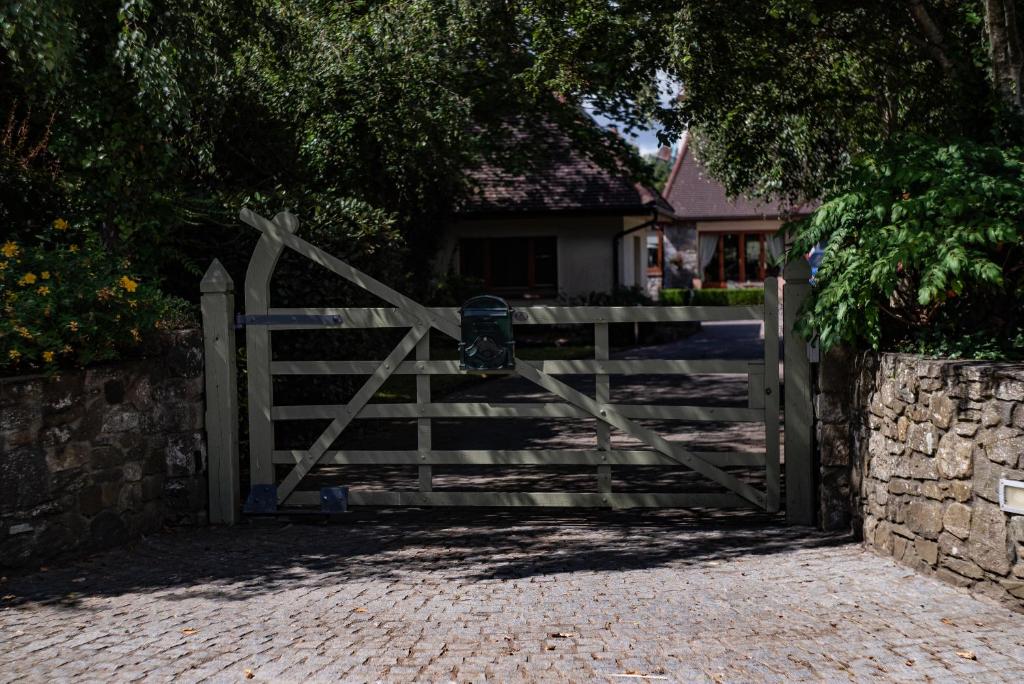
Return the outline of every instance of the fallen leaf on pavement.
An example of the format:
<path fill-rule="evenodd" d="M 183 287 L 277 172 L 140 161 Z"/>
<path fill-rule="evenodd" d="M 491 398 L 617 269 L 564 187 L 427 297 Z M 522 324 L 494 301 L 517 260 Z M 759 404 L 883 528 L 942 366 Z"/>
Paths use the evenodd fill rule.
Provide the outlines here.
<path fill-rule="evenodd" d="M 254 678 L 255 675 L 252 669 L 245 669 L 243 673 L 246 679 L 250 679 Z"/>
<path fill-rule="evenodd" d="M 197 633 L 198 631 L 197 629 L 189 627 L 188 627 L 181 629 L 181 634 L 186 635 L 192 635 Z"/>
<path fill-rule="evenodd" d="M 969 660 L 977 660 L 977 656 L 973 651 L 969 650 L 956 651 L 956 654 L 960 657 Z"/>
<path fill-rule="evenodd" d="M 364 607 L 356 607 L 353 612 L 360 613 L 364 613 L 368 612 L 368 609 Z"/>
<path fill-rule="evenodd" d="M 952 619 L 948 618 L 949 617 L 945 617 L 941 619 L 942 623 L 947 625 L 954 626 L 955 626 L 955 624 Z"/>

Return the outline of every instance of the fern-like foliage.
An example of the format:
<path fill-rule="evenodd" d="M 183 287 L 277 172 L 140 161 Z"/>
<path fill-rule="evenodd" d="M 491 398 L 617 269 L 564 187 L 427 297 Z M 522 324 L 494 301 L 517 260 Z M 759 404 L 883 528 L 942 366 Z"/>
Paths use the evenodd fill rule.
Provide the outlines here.
<path fill-rule="evenodd" d="M 801 334 L 816 336 L 825 349 L 841 344 L 878 349 L 911 349 L 924 353 L 991 358 L 1024 356 L 1022 304 L 1024 300 L 1024 265 L 1021 246 L 1024 239 L 1024 148 L 998 148 L 964 141 L 952 144 L 916 139 L 899 142 L 880 153 L 864 156 L 855 163 L 845 191 L 829 199 L 809 217 L 786 227 L 795 239 L 792 254 L 807 253 L 816 243 L 827 243 L 813 293 L 799 321 Z M 976 344 L 961 340 L 985 340 L 984 351 Z"/>

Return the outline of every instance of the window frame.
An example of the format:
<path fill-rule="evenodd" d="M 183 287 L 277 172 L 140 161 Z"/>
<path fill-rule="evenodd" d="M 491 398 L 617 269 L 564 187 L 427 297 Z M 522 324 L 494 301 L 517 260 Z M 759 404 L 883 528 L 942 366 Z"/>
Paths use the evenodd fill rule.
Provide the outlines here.
<path fill-rule="evenodd" d="M 716 235 L 718 240 L 715 253 L 711 262 L 702 277 L 706 275 L 712 265 L 716 267 L 716 279 L 703 279 L 703 287 L 720 288 L 727 287 L 729 281 L 725 277 L 725 264 L 724 241 L 726 235 L 733 235 L 737 236 L 738 283 L 744 284 L 751 283 L 763 283 L 767 275 L 766 259 L 767 251 L 767 238 L 770 232 L 760 231 L 730 231 L 706 231 L 705 235 L 710 233 Z M 759 245 L 759 253 L 756 277 L 748 279 L 746 252 L 746 242 L 751 239 L 756 239 Z"/>
<path fill-rule="evenodd" d="M 537 235 L 535 236 L 516 236 L 506 237 L 484 236 L 464 236 L 458 238 L 459 266 L 459 275 L 466 275 L 466 255 L 465 242 L 470 241 L 480 241 L 482 247 L 483 271 L 483 285 L 491 292 L 510 296 L 535 297 L 554 297 L 558 295 L 559 283 L 559 263 L 558 238 L 554 235 Z M 493 281 L 493 265 L 494 243 L 503 240 L 523 240 L 527 241 L 526 284 L 520 285 L 496 286 Z M 540 240 L 551 240 L 553 245 L 554 273 L 554 283 L 537 284 L 537 247 Z"/>
<path fill-rule="evenodd" d="M 653 230 L 657 237 L 657 250 L 656 265 L 647 267 L 647 276 L 662 276 L 664 267 L 664 229 L 659 227 Z M 650 251 L 650 246 L 645 245 L 645 250 Z M 644 256 L 649 256 L 646 251 Z"/>

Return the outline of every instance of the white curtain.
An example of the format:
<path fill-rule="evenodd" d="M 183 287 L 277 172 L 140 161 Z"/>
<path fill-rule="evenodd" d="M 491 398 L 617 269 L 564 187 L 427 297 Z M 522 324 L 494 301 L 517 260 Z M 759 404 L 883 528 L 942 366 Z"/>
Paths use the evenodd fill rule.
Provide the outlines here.
<path fill-rule="evenodd" d="M 717 234 L 705 234 L 700 236 L 699 248 L 700 270 L 700 277 L 703 277 L 704 272 L 716 253 L 719 237 Z"/>
<path fill-rule="evenodd" d="M 766 241 L 769 258 L 769 265 L 780 266 L 785 252 L 785 244 L 784 237 L 778 234 L 773 234 L 768 236 Z"/>

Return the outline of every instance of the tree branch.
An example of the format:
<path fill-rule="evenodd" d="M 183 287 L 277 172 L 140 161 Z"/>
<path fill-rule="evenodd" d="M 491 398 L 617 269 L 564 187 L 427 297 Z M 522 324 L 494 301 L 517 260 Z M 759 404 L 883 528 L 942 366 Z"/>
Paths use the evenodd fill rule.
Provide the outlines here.
<path fill-rule="evenodd" d="M 908 0 L 909 11 L 915 23 L 924 36 L 925 46 L 932 56 L 948 74 L 955 69 L 955 64 L 948 56 L 942 31 L 936 21 L 932 18 L 924 4 L 923 0 Z"/>

